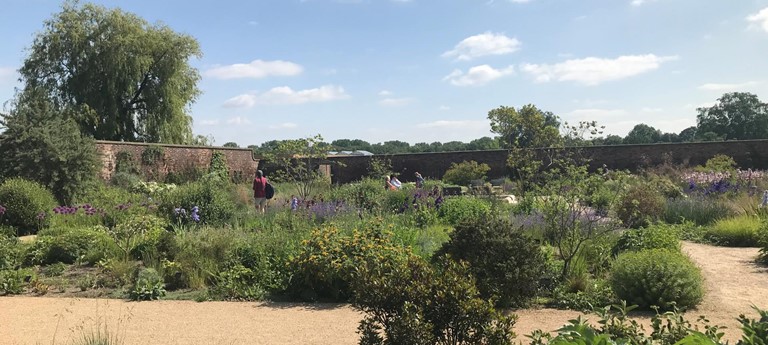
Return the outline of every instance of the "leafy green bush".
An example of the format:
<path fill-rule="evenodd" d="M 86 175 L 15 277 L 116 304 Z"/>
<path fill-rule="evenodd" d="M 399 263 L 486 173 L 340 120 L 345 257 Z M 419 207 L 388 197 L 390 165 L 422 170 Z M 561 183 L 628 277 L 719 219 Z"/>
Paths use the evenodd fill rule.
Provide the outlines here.
<path fill-rule="evenodd" d="M 704 226 L 709 225 L 720 219 L 727 218 L 735 215 L 732 209 L 722 200 L 714 198 L 706 198 L 708 197 L 698 198 L 693 197 L 691 198 L 680 198 L 670 199 L 667 201 L 665 210 L 662 220 L 667 223 L 676 224 L 686 221 L 692 221 L 695 225 Z"/>
<path fill-rule="evenodd" d="M 738 165 L 732 157 L 722 154 L 718 154 L 707 160 L 704 166 L 700 166 L 695 168 L 695 170 L 703 172 L 728 172 L 732 171 L 736 169 Z"/>
<path fill-rule="evenodd" d="M 103 225 L 111 228 L 128 219 L 150 213 L 154 213 L 154 209 L 157 207 L 156 203 L 148 199 L 142 194 L 132 192 L 128 189 L 113 186 L 109 186 L 103 183 L 96 183 L 89 186 L 76 201 L 80 204 L 88 204 L 100 211 L 99 213 L 103 220 Z"/>
<path fill-rule="evenodd" d="M 125 258 L 143 259 L 147 254 L 151 255 L 156 253 L 157 246 L 161 236 L 166 230 L 168 223 L 165 219 L 150 215 L 143 215 L 130 218 L 112 228 L 109 229 L 109 234 L 113 237 L 114 241 L 122 251 Z"/>
<path fill-rule="evenodd" d="M 3 235 L 0 235 L 0 270 L 12 270 L 17 268 L 21 263 L 22 246 L 17 238 L 13 237 L 7 237 Z"/>
<path fill-rule="evenodd" d="M 26 259 L 28 263 L 39 265 L 48 265 L 60 262 L 70 264 L 77 262 L 88 264 L 94 264 L 103 259 L 114 256 L 118 250 L 116 244 L 109 235 L 106 228 L 99 226 L 87 228 L 68 228 L 50 229 L 40 233 L 36 240 L 27 250 Z"/>
<path fill-rule="evenodd" d="M 237 206 L 232 185 L 226 182 L 211 180 L 205 180 L 181 186 L 169 192 L 163 199 L 160 205 L 159 212 L 168 219 L 176 219 L 174 210 L 181 207 L 190 212 L 196 205 L 199 210 L 200 223 L 212 225 L 222 225 L 230 222 L 237 210 Z"/>
<path fill-rule="evenodd" d="M 512 329 L 516 318 L 494 309 L 491 302 L 481 299 L 478 291 L 470 278 L 468 265 L 446 258 L 441 259 L 434 268 L 418 258 L 411 255 L 394 260 L 379 260 L 374 257 L 364 260 L 355 272 L 352 287 L 355 296 L 353 306 L 365 315 L 358 328 L 361 335 L 360 344 L 366 345 L 401 344 L 427 345 L 438 344 L 448 345 L 489 344 L 499 345 L 512 344 L 515 335 Z"/>
<path fill-rule="evenodd" d="M 154 269 L 150 268 L 144 268 L 139 271 L 134 285 L 129 292 L 129 298 L 134 301 L 157 300 L 166 295 L 166 291 L 162 276 Z"/>
<path fill-rule="evenodd" d="M 516 307 L 525 306 L 531 298 L 536 295 L 539 285 L 539 280 L 544 272 L 545 257 L 535 242 L 520 230 L 514 228 L 510 221 L 489 219 L 483 217 L 473 221 L 459 224 L 450 235 L 450 240 L 435 254 L 439 257 L 448 254 L 454 259 L 468 262 L 470 271 L 476 279 L 478 290 L 484 299 L 494 298 L 500 307 Z"/>
<path fill-rule="evenodd" d="M 478 198 L 466 196 L 454 197 L 446 198 L 439 208 L 439 216 L 449 224 L 455 226 L 463 222 L 473 222 L 478 219 L 487 218 L 491 212 L 491 207 L 488 201 Z"/>
<path fill-rule="evenodd" d="M 616 244 L 613 248 L 613 254 L 617 256 L 620 252 L 629 251 L 637 251 L 653 249 L 665 249 L 673 251 L 680 251 L 680 240 L 681 230 L 679 226 L 662 223 L 655 223 L 645 228 L 637 229 L 632 229 L 624 231 Z"/>
<path fill-rule="evenodd" d="M 332 189 L 329 198 L 332 200 L 340 200 L 351 203 L 357 208 L 370 212 L 380 209 L 383 203 L 385 193 L 384 185 L 384 181 L 377 177 L 375 178 L 365 178 L 361 181 L 342 185 Z"/>
<path fill-rule="evenodd" d="M 617 301 L 609 283 L 605 280 L 601 279 L 588 280 L 584 289 L 577 291 L 568 291 L 567 287 L 563 285 L 554 290 L 552 294 L 552 306 L 557 308 L 590 311 L 594 309 L 612 305 Z"/>
<path fill-rule="evenodd" d="M 665 200 L 662 196 L 653 186 L 645 184 L 637 184 L 629 188 L 624 195 L 621 196 L 616 211 L 618 217 L 626 227 L 637 228 L 646 226 L 660 218 L 664 211 Z"/>
<path fill-rule="evenodd" d="M 698 267 L 686 256 L 679 252 L 662 249 L 655 249 L 636 252 L 629 252 L 619 256 L 613 266 L 610 278 L 612 288 L 618 297 L 632 304 L 636 304 L 645 309 L 655 306 L 668 310 L 675 305 L 682 308 L 694 307 L 701 301 L 703 296 L 702 275 Z"/>
<path fill-rule="evenodd" d="M 292 275 L 288 288 L 288 292 L 295 296 L 305 300 L 328 300 L 341 301 L 349 299 L 352 295 L 350 284 L 353 272 L 365 262 L 369 260 L 387 261 L 396 260 L 406 254 L 405 249 L 393 243 L 391 231 L 383 230 L 379 224 L 367 224 L 371 228 L 364 230 L 353 230 L 350 235 L 343 234 L 341 230 L 334 226 L 327 226 L 313 232 L 309 239 L 302 244 L 302 248 L 296 257 L 290 260 L 289 265 Z"/>
<path fill-rule="evenodd" d="M 19 178 L 12 178 L 5 181 L 0 187 L 0 205 L 5 206 L 5 213 L 2 219 L 6 224 L 15 227 L 19 235 L 34 234 L 40 229 L 48 227 L 50 223 L 50 215 L 56 203 L 54 198 L 50 191 L 38 183 Z"/>
<path fill-rule="evenodd" d="M 704 236 L 704 240 L 719 245 L 733 247 L 760 247 L 760 242 L 758 232 L 762 224 L 761 219 L 756 217 L 747 215 L 743 215 L 732 218 L 718 220 L 715 224 L 705 228 Z"/>
<path fill-rule="evenodd" d="M 0 270 L 0 296 L 14 294 L 18 294 L 22 293 L 24 289 L 25 281 L 29 281 L 33 275 L 30 269 L 17 269 L 15 270 Z"/>
<path fill-rule="evenodd" d="M 211 290 L 212 295 L 224 300 L 259 300 L 271 292 L 284 290 L 285 279 L 283 273 L 287 261 L 282 252 L 278 252 L 282 249 L 268 246 L 266 242 L 256 238 L 249 238 L 235 244 L 227 255 L 227 259 L 221 271 L 216 278 L 216 282 Z"/>
<path fill-rule="evenodd" d="M 484 163 L 479 164 L 475 161 L 464 161 L 460 163 L 452 163 L 450 168 L 445 173 L 442 179 L 446 183 L 464 186 L 468 186 L 472 180 L 481 180 L 485 179 L 487 172 L 490 171 L 490 166 Z"/>

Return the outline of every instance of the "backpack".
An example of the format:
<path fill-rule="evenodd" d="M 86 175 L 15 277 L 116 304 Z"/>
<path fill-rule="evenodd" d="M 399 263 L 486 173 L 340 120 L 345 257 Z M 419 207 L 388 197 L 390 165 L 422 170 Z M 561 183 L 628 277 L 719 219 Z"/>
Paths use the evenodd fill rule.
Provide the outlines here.
<path fill-rule="evenodd" d="M 265 198 L 268 199 L 268 200 L 273 198 L 275 193 L 274 187 L 269 183 L 266 183 L 265 188 Z"/>

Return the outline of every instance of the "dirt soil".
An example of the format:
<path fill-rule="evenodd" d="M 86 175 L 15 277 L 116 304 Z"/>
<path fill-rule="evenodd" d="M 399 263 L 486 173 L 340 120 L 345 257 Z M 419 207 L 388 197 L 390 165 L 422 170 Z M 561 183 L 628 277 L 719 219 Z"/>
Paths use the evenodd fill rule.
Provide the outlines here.
<path fill-rule="evenodd" d="M 187 301 L 128 302 L 121 300 L 38 297 L 2 297 L 0 301 L 0 344 L 68 344 L 86 334 L 106 329 L 110 334 L 118 336 L 128 344 L 357 344 L 358 337 L 355 331 L 361 315 L 347 305 L 321 304 L 205 302 L 201 303 Z M 691 321 L 704 314 L 714 323 L 727 326 L 726 339 L 737 340 L 740 333 L 735 317 L 742 313 L 755 317 L 756 313 L 750 308 L 752 304 L 768 309 L 768 271 L 752 262 L 758 251 L 754 248 L 724 248 L 684 242 L 683 249 L 703 269 L 706 280 L 706 297 L 699 309 L 688 313 Z M 516 310 L 519 317 L 515 330 L 523 341 L 525 335 L 536 329 L 554 330 L 580 314 L 576 312 L 547 309 Z M 641 321 L 647 324 L 647 317 L 640 316 Z M 596 316 L 587 316 L 594 321 Z"/>

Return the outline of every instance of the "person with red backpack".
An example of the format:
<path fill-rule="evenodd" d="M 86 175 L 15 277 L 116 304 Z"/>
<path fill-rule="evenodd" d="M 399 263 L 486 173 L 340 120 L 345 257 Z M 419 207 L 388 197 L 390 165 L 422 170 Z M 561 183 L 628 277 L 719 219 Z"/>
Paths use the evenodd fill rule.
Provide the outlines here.
<path fill-rule="evenodd" d="M 264 214 L 266 210 L 267 198 L 266 191 L 268 182 L 262 171 L 263 170 L 257 170 L 256 175 L 253 181 L 253 187 L 256 210 L 261 213 Z"/>

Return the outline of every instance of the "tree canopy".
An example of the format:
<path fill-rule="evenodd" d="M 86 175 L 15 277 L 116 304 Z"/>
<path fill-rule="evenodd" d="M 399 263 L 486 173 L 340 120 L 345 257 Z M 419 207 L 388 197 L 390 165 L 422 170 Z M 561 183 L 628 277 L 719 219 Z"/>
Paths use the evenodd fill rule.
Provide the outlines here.
<path fill-rule="evenodd" d="M 66 1 L 60 12 L 44 23 L 44 29 L 36 36 L 20 71 L 25 90 L 42 90 L 58 109 L 77 107 L 92 111 L 81 112 L 73 118 L 84 133 L 96 139 L 169 143 L 186 143 L 192 139 L 191 120 L 187 109 L 200 93 L 196 85 L 200 77 L 198 71 L 189 65 L 188 59 L 202 56 L 198 43 L 192 36 L 177 33 L 163 24 L 151 24 L 133 14 L 92 4 L 81 5 L 75 1 Z"/>
<path fill-rule="evenodd" d="M 559 132 L 560 123 L 558 117 L 552 113 L 543 111 L 531 104 L 518 108 L 503 106 L 489 111 L 488 116 L 490 122 L 492 132 L 498 134 L 501 138 L 502 145 L 506 148 L 518 147 L 519 148 L 535 148 L 555 146 L 560 143 L 562 139 Z"/>
<path fill-rule="evenodd" d="M 768 104 L 761 102 L 756 95 L 744 92 L 725 93 L 714 106 L 698 108 L 699 113 L 697 117 L 698 134 L 713 133 L 715 137 L 720 137 L 726 140 L 768 139 Z"/>
<path fill-rule="evenodd" d="M 642 124 L 635 125 L 631 131 L 627 135 L 624 139 L 624 144 L 646 144 L 655 143 L 660 141 L 662 135 L 661 131 L 657 129 L 646 124 Z"/>

